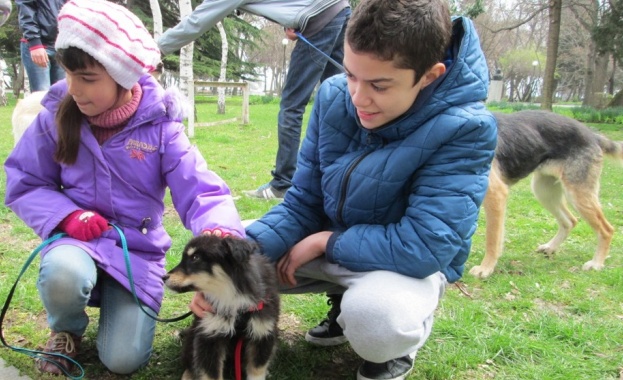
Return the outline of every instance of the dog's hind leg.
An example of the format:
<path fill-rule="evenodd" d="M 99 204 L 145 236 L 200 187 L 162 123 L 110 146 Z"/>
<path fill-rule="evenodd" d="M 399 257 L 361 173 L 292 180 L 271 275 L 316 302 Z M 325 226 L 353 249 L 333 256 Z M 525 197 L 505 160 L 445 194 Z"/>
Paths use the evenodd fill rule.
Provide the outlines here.
<path fill-rule="evenodd" d="M 577 219 L 570 211 L 567 206 L 563 189 L 563 185 L 560 178 L 537 171 L 533 174 L 532 183 L 532 191 L 539 202 L 556 218 L 558 225 L 558 230 L 555 236 L 548 242 L 539 246 L 537 250 L 547 255 L 553 254 L 558 249 L 560 245 L 568 236 L 577 223 Z"/>
<path fill-rule="evenodd" d="M 575 208 L 591 227 L 597 236 L 597 247 L 594 255 L 592 259 L 584 264 L 582 269 L 587 270 L 593 269 L 598 270 L 603 269 L 605 260 L 607 258 L 614 232 L 614 228 L 608 221 L 603 213 L 598 197 L 599 189 L 599 172 L 592 183 L 583 183 L 582 186 L 567 186 L 567 195 L 570 201 Z"/>
<path fill-rule="evenodd" d="M 509 192 L 509 186 L 502 180 L 497 163 L 494 159 L 489 178 L 489 185 L 483 203 L 483 208 L 485 212 L 486 223 L 485 250 L 485 255 L 480 265 L 476 265 L 470 269 L 469 273 L 477 277 L 486 278 L 492 274 L 503 249 L 505 213 Z"/>

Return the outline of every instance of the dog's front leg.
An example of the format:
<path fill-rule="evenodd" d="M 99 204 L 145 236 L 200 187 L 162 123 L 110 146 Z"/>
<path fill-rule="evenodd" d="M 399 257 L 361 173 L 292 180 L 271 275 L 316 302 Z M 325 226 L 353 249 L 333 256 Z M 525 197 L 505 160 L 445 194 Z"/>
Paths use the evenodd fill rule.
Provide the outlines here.
<path fill-rule="evenodd" d="M 247 375 L 246 380 L 265 380 L 267 375 L 267 370 L 270 363 L 270 360 L 276 348 L 277 339 L 275 334 L 271 333 L 259 339 L 251 339 L 246 342 L 246 348 L 245 352 L 246 362 L 246 371 Z"/>
<path fill-rule="evenodd" d="M 195 338 L 194 344 L 192 376 L 192 380 L 223 380 L 224 365 L 226 359 L 228 339 L 216 336 L 207 336 L 201 335 Z"/>
<path fill-rule="evenodd" d="M 193 380 L 223 380 L 223 376 L 224 366 L 227 354 L 229 340 L 235 328 L 235 319 L 227 315 L 222 315 L 211 313 L 206 313 L 204 317 L 199 320 L 197 328 L 194 330 L 196 334 L 193 344 L 193 363 L 192 368 L 193 376 Z"/>
<path fill-rule="evenodd" d="M 192 370 L 187 369 L 183 374 L 181 380 L 207 380 L 207 377 L 201 378 L 198 379 L 194 377 L 191 371 Z"/>

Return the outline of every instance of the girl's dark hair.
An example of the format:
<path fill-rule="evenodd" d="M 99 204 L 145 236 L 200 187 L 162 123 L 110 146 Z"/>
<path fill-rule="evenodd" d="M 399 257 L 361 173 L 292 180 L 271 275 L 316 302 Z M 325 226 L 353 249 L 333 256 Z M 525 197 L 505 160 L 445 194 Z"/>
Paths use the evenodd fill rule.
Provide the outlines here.
<path fill-rule="evenodd" d="M 450 42 L 452 31 L 451 17 L 446 0 L 368 0 L 360 2 L 355 8 L 346 29 L 346 41 L 355 53 L 369 53 L 384 61 L 389 61 L 393 60 L 396 67 L 402 69 L 411 69 L 415 71 L 415 84 L 435 64 L 443 60 Z"/>
<path fill-rule="evenodd" d="M 67 94 L 64 99 L 60 102 L 55 119 L 57 127 L 58 141 L 54 158 L 57 162 L 70 165 L 76 162 L 79 148 L 81 131 L 80 132 L 83 115 L 70 94 Z M 95 65 L 102 66 L 98 61 L 80 49 L 73 47 L 56 50 L 56 59 L 66 70 L 73 71 L 85 69 Z"/>

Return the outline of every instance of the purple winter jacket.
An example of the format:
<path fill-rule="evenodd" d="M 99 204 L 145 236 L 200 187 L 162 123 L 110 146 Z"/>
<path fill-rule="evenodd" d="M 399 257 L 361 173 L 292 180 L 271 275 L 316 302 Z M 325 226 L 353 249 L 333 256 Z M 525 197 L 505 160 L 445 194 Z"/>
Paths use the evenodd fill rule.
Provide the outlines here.
<path fill-rule="evenodd" d="M 59 103 L 68 90 L 64 80 L 52 86 L 42 102 L 45 108 L 23 135 L 5 163 L 7 179 L 5 204 L 44 240 L 54 234 L 59 223 L 72 212 L 79 209 L 96 211 L 110 222 L 121 228 L 127 240 L 136 292 L 139 299 L 154 311 L 159 312 L 164 291 L 162 277 L 165 273 L 165 254 L 171 245 L 171 239 L 162 225 L 166 187 L 170 188 L 173 204 L 184 226 L 196 236 L 206 229 L 220 228 L 244 238 L 244 229 L 228 187 L 220 177 L 210 170 L 198 149 L 189 142 L 182 123 L 182 100 L 176 92 L 163 89 L 151 76 L 145 75 L 138 81 L 144 92 L 137 111 L 125 128 L 100 146 L 91 131 L 86 119 L 82 125 L 80 146 L 76 163 L 72 165 L 58 164 L 53 158 L 58 139 L 54 117 Z M 63 244 L 76 245 L 87 251 L 101 269 L 130 290 L 119 234 L 111 228 L 98 239 L 82 242 L 68 237 L 57 240 L 42 251 L 42 255 L 55 246 Z M 91 304 L 98 305 L 98 300 L 93 298 Z"/>

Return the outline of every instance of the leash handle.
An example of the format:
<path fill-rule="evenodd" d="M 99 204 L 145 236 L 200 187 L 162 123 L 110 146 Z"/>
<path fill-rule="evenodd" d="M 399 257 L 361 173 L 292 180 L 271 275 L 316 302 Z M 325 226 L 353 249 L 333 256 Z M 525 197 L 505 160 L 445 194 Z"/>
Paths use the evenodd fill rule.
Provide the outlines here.
<path fill-rule="evenodd" d="M 65 233 L 58 233 L 42 242 L 30 255 L 23 266 L 8 295 L 0 314 L 0 340 L 4 346 L 16 352 L 25 354 L 33 358 L 43 360 L 51 363 L 55 365 L 68 377 L 73 380 L 79 380 L 83 378 L 85 374 L 84 370 L 78 362 L 67 356 L 57 353 L 52 353 L 36 350 L 24 349 L 26 348 L 11 346 L 5 341 L 2 328 L 3 322 L 18 283 L 22 276 L 35 258 L 44 247 L 66 235 Z M 60 357 L 73 363 L 80 371 L 80 375 L 74 376 L 60 363 L 45 356 L 51 356 Z"/>
<path fill-rule="evenodd" d="M 298 37 L 301 40 L 307 44 L 321 54 L 327 58 L 329 62 L 333 64 L 336 67 L 342 72 L 346 72 L 343 66 L 328 55 L 315 46 L 308 40 L 298 31 L 294 32 Z"/>

